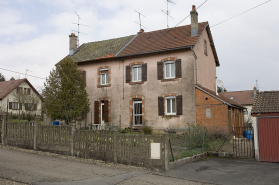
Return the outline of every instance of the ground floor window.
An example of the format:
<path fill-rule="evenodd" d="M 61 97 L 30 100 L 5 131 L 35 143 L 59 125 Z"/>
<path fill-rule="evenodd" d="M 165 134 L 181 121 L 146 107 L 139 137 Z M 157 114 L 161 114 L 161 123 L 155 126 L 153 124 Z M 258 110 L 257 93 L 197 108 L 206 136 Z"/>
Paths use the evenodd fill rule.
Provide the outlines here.
<path fill-rule="evenodd" d="M 175 96 L 168 96 L 170 97 L 166 97 L 165 100 L 165 105 L 166 115 L 176 115 L 176 100 Z"/>
<path fill-rule="evenodd" d="M 140 99 L 136 99 L 134 100 L 133 101 L 133 124 L 136 126 L 142 126 L 142 100 Z"/>

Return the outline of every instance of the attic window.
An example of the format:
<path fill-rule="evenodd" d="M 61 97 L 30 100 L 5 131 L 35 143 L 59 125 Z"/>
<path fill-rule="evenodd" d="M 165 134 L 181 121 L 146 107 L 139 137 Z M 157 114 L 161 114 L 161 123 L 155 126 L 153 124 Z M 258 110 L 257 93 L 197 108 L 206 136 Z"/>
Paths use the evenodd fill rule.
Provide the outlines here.
<path fill-rule="evenodd" d="M 231 100 L 235 99 L 233 98 L 235 97 L 230 97 Z"/>

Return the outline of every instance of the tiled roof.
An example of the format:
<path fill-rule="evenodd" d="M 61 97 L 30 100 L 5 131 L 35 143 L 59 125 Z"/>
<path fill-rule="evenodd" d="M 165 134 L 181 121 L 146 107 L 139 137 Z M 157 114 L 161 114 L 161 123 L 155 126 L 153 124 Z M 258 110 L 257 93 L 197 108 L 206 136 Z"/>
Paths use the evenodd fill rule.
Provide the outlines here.
<path fill-rule="evenodd" d="M 229 99 L 233 98 L 231 99 L 236 103 L 240 105 L 253 105 L 254 101 L 254 90 L 249 90 L 245 91 L 236 91 L 226 92 L 218 93 L 222 96 L 228 99 Z"/>
<path fill-rule="evenodd" d="M 1 100 L 5 97 L 20 85 L 21 83 L 26 82 L 38 96 L 42 99 L 41 95 L 37 92 L 37 91 L 32 85 L 26 78 L 22 79 L 7 81 L 1 81 L 0 84 L 0 100 Z"/>
<path fill-rule="evenodd" d="M 257 95 L 253 105 L 251 113 L 256 113 L 254 114 L 261 113 L 279 113 L 279 91 L 263 91 L 265 92 L 261 92 Z"/>
<path fill-rule="evenodd" d="M 130 35 L 132 36 L 129 36 L 118 38 L 113 39 L 87 43 L 83 44 L 79 47 L 79 51 L 72 56 L 71 56 L 74 60 L 76 62 L 88 61 L 96 59 L 107 58 L 111 58 L 113 57 L 126 45 L 136 36 L 134 35 Z"/>
<path fill-rule="evenodd" d="M 245 109 L 245 108 L 239 105 L 235 102 L 221 95 L 220 96 L 220 92 L 218 96 L 214 91 L 213 91 L 206 88 L 200 85 L 197 85 L 196 83 L 195 88 L 197 88 L 205 92 L 215 98 L 218 99 L 224 103 L 230 106 L 239 108 L 244 109 Z"/>

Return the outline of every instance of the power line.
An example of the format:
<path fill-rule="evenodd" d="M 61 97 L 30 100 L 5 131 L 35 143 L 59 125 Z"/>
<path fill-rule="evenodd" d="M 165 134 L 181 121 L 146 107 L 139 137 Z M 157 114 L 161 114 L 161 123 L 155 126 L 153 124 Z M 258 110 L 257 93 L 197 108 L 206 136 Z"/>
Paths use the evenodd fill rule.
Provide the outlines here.
<path fill-rule="evenodd" d="M 2 68 L 0 68 L 1 69 L 7 71 L 16 73 L 28 76 L 36 78 L 45 80 L 45 78 L 37 77 L 38 76 L 29 75 L 25 73 L 26 74 L 18 72 L 6 69 Z"/>
<path fill-rule="evenodd" d="M 230 20 L 241 15 L 254 9 L 267 3 L 271 1 L 272 0 L 269 0 L 256 6 L 252 8 L 241 13 L 230 18 L 216 24 L 212 26 L 211 27 L 211 28 L 218 25 Z"/>

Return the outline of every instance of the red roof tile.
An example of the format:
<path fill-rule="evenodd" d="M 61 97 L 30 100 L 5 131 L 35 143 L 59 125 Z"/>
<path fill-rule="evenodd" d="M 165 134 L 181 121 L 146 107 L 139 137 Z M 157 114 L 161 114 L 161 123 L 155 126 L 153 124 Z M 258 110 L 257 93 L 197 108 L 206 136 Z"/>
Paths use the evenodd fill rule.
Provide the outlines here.
<path fill-rule="evenodd" d="M 218 93 L 222 96 L 228 99 L 230 99 L 234 101 L 236 103 L 240 105 L 253 105 L 254 101 L 254 90 L 248 90 L 246 91 L 236 91 L 226 92 Z"/>
<path fill-rule="evenodd" d="M 264 91 L 266 92 L 261 92 L 258 94 L 257 95 L 253 105 L 251 113 L 257 114 L 260 113 L 279 113 L 279 91 Z"/>

